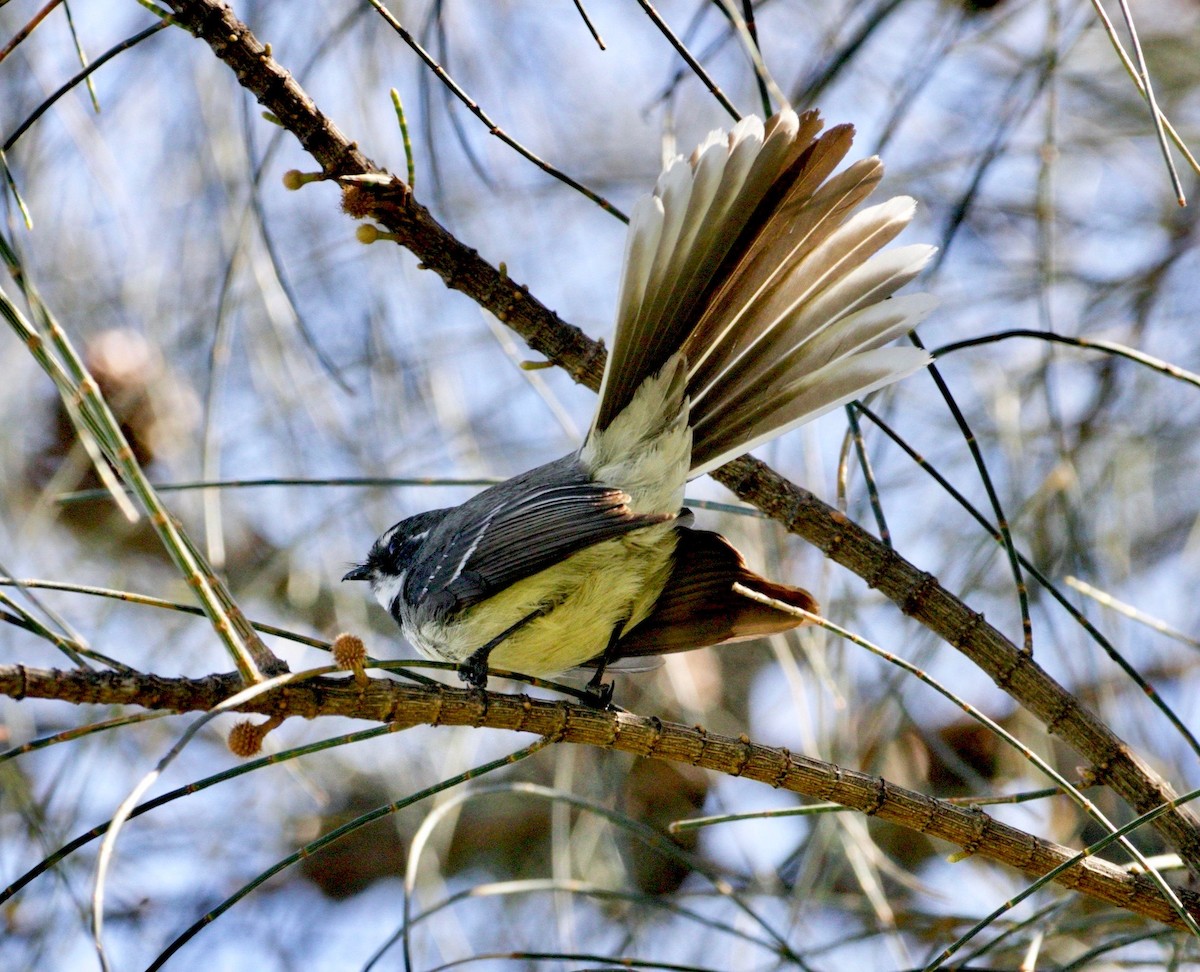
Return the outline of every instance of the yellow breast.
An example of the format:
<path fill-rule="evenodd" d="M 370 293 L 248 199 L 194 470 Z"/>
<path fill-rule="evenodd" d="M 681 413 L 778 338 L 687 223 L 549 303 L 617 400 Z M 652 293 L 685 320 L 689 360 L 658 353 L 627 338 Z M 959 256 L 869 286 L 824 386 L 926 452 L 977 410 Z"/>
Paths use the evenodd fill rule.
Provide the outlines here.
<path fill-rule="evenodd" d="M 642 621 L 651 611 L 669 577 L 676 538 L 674 523 L 663 523 L 588 547 L 547 569 L 515 583 L 493 597 L 440 624 L 426 624 L 420 631 L 407 632 L 418 649 L 429 658 L 461 662 L 509 627 L 541 608 L 545 613 L 513 633 L 492 651 L 488 666 L 542 677 L 556 675 L 601 655 L 618 625 L 623 633 Z"/>

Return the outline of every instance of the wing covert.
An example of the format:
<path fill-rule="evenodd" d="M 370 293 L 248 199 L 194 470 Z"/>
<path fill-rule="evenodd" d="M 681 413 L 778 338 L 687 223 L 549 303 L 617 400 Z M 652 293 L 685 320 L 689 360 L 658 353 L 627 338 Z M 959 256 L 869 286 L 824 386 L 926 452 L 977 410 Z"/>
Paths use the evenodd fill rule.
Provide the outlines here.
<path fill-rule="evenodd" d="M 405 583 L 405 597 L 425 617 L 442 617 L 484 600 L 516 582 L 542 570 L 583 548 L 675 517 L 671 515 L 634 513 L 628 508 L 629 495 L 617 488 L 592 481 L 573 454 L 528 472 L 482 492 L 450 512 L 427 537 L 412 560 Z"/>

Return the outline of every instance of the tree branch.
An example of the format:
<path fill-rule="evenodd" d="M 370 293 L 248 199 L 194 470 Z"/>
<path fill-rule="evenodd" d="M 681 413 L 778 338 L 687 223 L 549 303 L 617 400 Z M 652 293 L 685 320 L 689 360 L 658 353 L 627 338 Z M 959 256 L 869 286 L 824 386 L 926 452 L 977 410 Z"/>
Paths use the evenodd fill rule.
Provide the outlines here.
<path fill-rule="evenodd" d="M 718 481 L 856 574 L 969 658 L 998 685 L 1091 763 L 1093 777 L 1118 793 L 1140 814 L 1176 798 L 1175 789 L 1033 660 L 931 576 L 916 567 L 809 492 L 792 484 L 758 460 L 744 456 L 713 473 Z M 567 370 L 576 381 L 597 389 L 605 360 L 602 346 L 565 322 L 445 230 L 412 196 L 404 182 L 381 171 L 319 111 L 309 97 L 226 5 L 215 0 L 166 0 L 181 24 L 206 43 L 258 100 L 297 138 L 330 178 L 377 176 L 383 180 L 343 183 L 346 212 L 381 223 L 452 289 L 461 291 L 515 330 L 536 351 Z M 1200 819 L 1190 807 L 1179 807 L 1157 818 L 1154 825 L 1196 875 L 1200 876 Z"/>
<path fill-rule="evenodd" d="M 1002 823 L 976 807 L 964 807 L 909 790 L 872 775 L 749 741 L 628 713 L 600 711 L 580 704 L 441 686 L 411 686 L 389 679 L 371 679 L 364 685 L 352 679 L 311 678 L 282 687 L 237 709 L 279 717 L 340 716 L 402 726 L 466 726 L 532 733 L 561 742 L 610 749 L 661 760 L 684 763 L 732 776 L 743 777 L 822 801 L 829 801 L 950 843 L 970 852 L 1038 877 L 1074 858 L 1077 852 Z M 80 703 L 133 705 L 176 712 L 207 711 L 245 688 L 237 674 L 214 675 L 199 679 L 168 678 L 131 672 L 59 671 L 0 665 L 0 693 L 18 699 L 33 697 Z M 1056 878 L 1057 884 L 1179 929 L 1183 923 L 1150 880 L 1095 858 L 1085 858 Z M 1191 914 L 1200 919 L 1200 894 L 1179 890 L 1179 896 Z"/>

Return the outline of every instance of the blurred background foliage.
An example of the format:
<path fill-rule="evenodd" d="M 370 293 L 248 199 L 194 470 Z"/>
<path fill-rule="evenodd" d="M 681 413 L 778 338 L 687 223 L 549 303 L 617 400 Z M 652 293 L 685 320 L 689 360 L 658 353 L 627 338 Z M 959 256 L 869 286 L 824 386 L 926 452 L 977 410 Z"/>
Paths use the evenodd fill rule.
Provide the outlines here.
<path fill-rule="evenodd" d="M 376 657 L 410 657 L 389 618 L 337 579 L 384 527 L 415 511 L 459 502 L 479 487 L 452 483 L 512 474 L 573 449 L 589 420 L 593 395 L 554 370 L 520 370 L 528 352 L 498 324 L 391 244 L 360 245 L 331 185 L 284 191 L 282 173 L 313 166 L 201 43 L 170 27 L 121 53 L 92 76 L 99 113 L 83 85 L 66 94 L 5 150 L 32 229 L 7 191 L 4 227 L 33 283 L 82 351 L 156 483 L 230 485 L 164 494 L 252 617 L 318 638 L 353 629 Z M 691 816 L 796 807 L 796 798 L 750 783 L 592 750 L 553 747 L 482 782 L 533 781 L 617 814 L 518 790 L 442 795 L 390 815 L 272 878 L 184 948 L 174 966 L 240 969 L 345 968 L 400 967 L 405 867 L 412 869 L 411 962 L 424 969 L 475 957 L 489 967 L 598 968 L 625 955 L 638 967 L 874 969 L 918 967 L 1025 884 L 1021 876 L 981 862 L 947 863 L 947 846 L 844 813 L 727 823 L 663 840 L 668 823 Z M 858 126 L 857 155 L 883 154 L 886 193 L 912 193 L 921 209 L 905 240 L 938 242 L 942 252 L 923 285 L 943 301 L 920 335 L 930 348 L 1023 328 L 1120 343 L 1192 372 L 1200 371 L 1200 274 L 1193 207 L 1177 207 L 1147 109 L 1088 4 L 1077 0 L 764 0 L 753 8 L 764 61 L 789 102 Z M 1129 360 L 1024 336 L 949 352 L 938 364 L 984 455 L 1018 545 L 1057 585 L 1075 577 L 1157 618 L 1169 633 L 1067 592 L 1191 727 L 1200 722 L 1197 653 L 1200 623 L 1199 389 Z M 420 201 L 453 233 L 593 337 L 609 331 L 624 239 L 621 223 L 493 138 L 364 2 L 237 1 L 233 7 L 336 124 L 378 163 L 404 174 L 405 148 L 388 90 L 403 98 Z M 389 7 L 505 132 L 627 213 L 669 156 L 732 121 L 636 3 L 589 3 L 604 51 L 567 0 L 413 1 Z M 170 803 L 127 826 L 107 888 L 107 943 L 114 968 L 142 968 L 182 930 L 263 870 L 328 829 L 528 743 L 496 732 L 420 728 L 264 768 Z M 851 765 L 936 795 L 998 795 L 1046 786 L 1037 772 L 924 686 L 816 629 L 772 641 L 673 657 L 659 670 L 619 678 L 622 705 Z M 153 534 L 92 493 L 98 484 L 49 383 L 14 337 L 0 335 L 0 573 L 189 600 Z M 111 812 L 192 720 L 175 716 L 94 734 L 0 762 L 0 872 L 8 882 Z M 812 588 L 829 616 L 925 668 L 1071 774 L 1076 762 L 977 671 L 845 571 L 753 515 L 700 512 L 770 575 Z M 903 452 L 863 420 L 876 483 L 895 546 L 1019 642 L 1018 602 L 1004 552 Z M 964 951 L 972 968 L 1064 968 L 1186 967 L 1196 942 L 1051 890 L 998 921 Z M 1183 791 L 1200 783 L 1196 756 L 1070 616 L 1031 586 L 1036 658 Z M 75 592 L 6 593 L 128 666 L 165 675 L 201 675 L 231 667 L 211 629 L 195 617 Z M 0 967 L 50 969 L 94 962 L 87 915 L 96 852 L 92 843 L 3 904 Z M 1162 0 L 1134 11 L 1158 102 L 1187 140 L 1200 122 L 1200 12 L 1190 0 Z M 6 139 L 80 67 L 64 2 L 0 61 L 0 138 Z M 910 445 L 983 509 L 982 482 L 948 407 L 924 374 L 870 403 Z M 838 485 L 848 423 L 837 413 L 761 451 L 774 467 L 875 529 L 860 468 Z M 741 112 L 764 110 L 752 65 L 719 3 L 669 1 L 656 7 Z M 10 747 L 117 715 L 113 710 L 0 699 L 0 741 Z M 91 59 L 155 22 L 132 0 L 72 0 L 73 31 Z M 1015 826 L 1074 846 L 1099 837 L 1061 798 L 996 810 Z M 202 731 L 159 784 L 164 790 L 228 770 L 227 716 Z M 65 665 L 51 643 L 13 624 L 0 624 L 0 664 Z M 274 751 L 363 727 L 291 720 L 267 739 Z M 0 42 L 14 40 L 42 4 L 16 0 L 0 5 Z M 322 653 L 273 639 L 294 670 L 326 663 Z M 433 478 L 451 485 L 337 485 L 347 479 Z M 441 815 L 418 860 L 411 841 L 435 806 Z M 699 482 L 692 498 L 729 499 L 715 484 Z M 255 485 L 261 479 L 323 480 L 331 484 Z M 1123 807 L 1096 793 L 1106 813 L 1129 820 Z M 1196 174 L 1180 164 L 1185 191 L 1196 194 Z"/>

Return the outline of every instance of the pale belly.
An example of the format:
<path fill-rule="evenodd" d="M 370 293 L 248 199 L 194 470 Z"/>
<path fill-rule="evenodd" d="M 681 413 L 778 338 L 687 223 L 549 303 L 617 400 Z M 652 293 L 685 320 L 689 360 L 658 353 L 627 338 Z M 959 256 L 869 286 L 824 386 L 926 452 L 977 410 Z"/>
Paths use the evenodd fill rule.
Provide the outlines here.
<path fill-rule="evenodd" d="M 429 623 L 417 630 L 405 623 L 404 633 L 424 657 L 461 663 L 496 636 L 540 608 L 546 612 L 518 629 L 492 650 L 488 664 L 491 669 L 505 669 L 539 677 L 553 676 L 584 663 L 602 654 L 618 624 L 624 633 L 649 615 L 670 574 L 676 537 L 674 523 L 664 523 L 583 549 L 551 568 L 515 583 L 492 598 L 440 624 Z"/>

